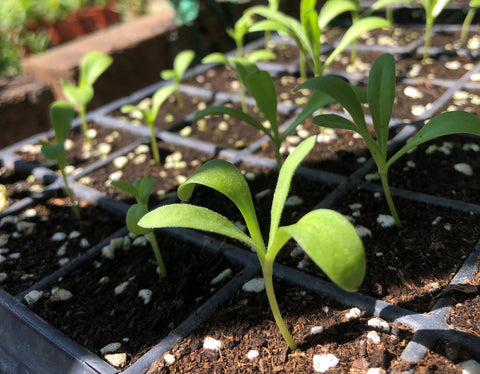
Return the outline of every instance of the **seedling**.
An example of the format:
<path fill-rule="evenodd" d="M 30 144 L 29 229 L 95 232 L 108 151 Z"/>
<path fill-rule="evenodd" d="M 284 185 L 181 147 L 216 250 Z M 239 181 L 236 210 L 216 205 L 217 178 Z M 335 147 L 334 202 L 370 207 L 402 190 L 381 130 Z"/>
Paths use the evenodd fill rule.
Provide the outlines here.
<path fill-rule="evenodd" d="M 469 3 L 469 9 L 464 20 L 462 24 L 461 33 L 461 37 L 460 39 L 461 43 L 465 43 L 467 39 L 468 34 L 468 30 L 478 8 L 480 8 L 480 0 L 471 0 Z"/>
<path fill-rule="evenodd" d="M 250 15 L 244 15 L 235 23 L 234 28 L 227 29 L 227 32 L 231 38 L 235 41 L 236 47 L 236 56 L 229 58 L 225 54 L 218 52 L 211 53 L 202 59 L 202 63 L 206 64 L 209 63 L 219 63 L 224 65 L 234 72 L 239 83 L 239 90 L 242 106 L 242 110 L 247 114 L 247 108 L 245 100 L 245 82 L 243 82 L 241 73 L 237 69 L 237 64 L 234 62 L 242 59 L 246 63 L 255 63 L 259 61 L 265 61 L 275 58 L 275 54 L 273 52 L 263 49 L 253 51 L 247 54 L 244 53 L 244 38 L 250 27 L 252 22 Z"/>
<path fill-rule="evenodd" d="M 151 147 L 155 162 L 158 165 L 160 165 L 160 157 L 157 144 L 155 132 L 155 121 L 157 117 L 158 112 L 163 103 L 167 100 L 169 96 L 173 94 L 176 88 L 172 85 L 168 85 L 162 87 L 155 92 L 153 96 L 150 108 L 141 108 L 137 106 L 131 104 L 125 105 L 121 107 L 121 112 L 126 113 L 139 112 L 145 121 L 148 126 L 150 130 Z"/>
<path fill-rule="evenodd" d="M 367 93 L 367 100 L 374 127 L 375 137 L 371 136 L 368 130 L 360 99 L 350 85 L 343 80 L 333 76 L 315 77 L 300 85 L 297 89 L 306 88 L 322 91 L 336 100 L 343 106 L 350 115 L 353 121 L 335 114 L 323 114 L 313 118 L 313 123 L 318 125 L 332 128 L 347 129 L 357 132 L 364 140 L 376 164 L 386 199 L 391 213 L 398 227 L 402 225 L 398 215 L 391 195 L 387 176 L 389 167 L 398 159 L 410 150 L 425 142 L 441 136 L 462 133 L 480 135 L 480 118 L 471 113 L 460 111 L 445 112 L 430 119 L 404 146 L 388 159 L 387 151 L 388 133 L 395 96 L 395 60 L 391 54 L 383 54 L 376 59 L 372 65 L 368 80 Z"/>
<path fill-rule="evenodd" d="M 283 321 L 275 295 L 273 285 L 273 265 L 276 257 L 280 250 L 290 238 L 294 238 L 309 256 L 327 275 L 334 283 L 348 291 L 356 291 L 364 278 L 366 262 L 362 242 L 351 223 L 342 214 L 326 209 L 320 209 L 309 212 L 296 223 L 288 226 L 280 226 L 280 220 L 294 172 L 302 160 L 313 147 L 316 140 L 314 136 L 301 143 L 289 156 L 280 170 L 272 203 L 270 228 L 267 248 L 263 240 L 248 184 L 236 167 L 227 161 L 219 159 L 208 161 L 197 172 L 178 188 L 177 194 L 182 201 L 189 201 L 195 185 L 200 184 L 221 192 L 237 206 L 245 220 L 249 235 L 242 231 L 225 217 L 206 208 L 188 204 L 175 204 L 165 205 L 146 214 L 139 222 L 140 227 L 151 228 L 183 227 L 211 232 L 239 240 L 251 247 L 256 251 L 262 270 L 268 300 L 275 320 L 285 340 L 292 350 L 296 349 L 296 344 Z"/>
<path fill-rule="evenodd" d="M 141 227 L 138 224 L 139 220 L 148 212 L 148 201 L 152 190 L 156 182 L 154 179 L 148 178 L 148 171 L 142 179 L 137 179 L 133 185 L 122 181 L 113 181 L 111 185 L 131 195 L 136 198 L 137 203 L 132 205 L 127 211 L 126 220 L 127 228 L 132 234 L 139 235 L 147 235 L 156 259 L 161 276 L 166 276 L 167 274 L 163 259 L 161 255 L 157 241 L 152 229 Z"/>
<path fill-rule="evenodd" d="M 175 93 L 178 107 L 183 110 L 184 104 L 183 99 L 180 91 L 179 86 L 184 75 L 188 67 L 196 56 L 193 50 L 184 50 L 176 55 L 173 65 L 173 69 L 168 69 L 162 70 L 160 74 L 162 79 L 167 80 L 171 79 L 175 88 Z"/>
<path fill-rule="evenodd" d="M 64 145 L 71 127 L 71 123 L 75 115 L 75 111 L 72 104 L 64 101 L 56 101 L 50 105 L 50 119 L 56 138 L 57 144 L 51 144 L 42 140 L 39 141 L 41 145 L 41 152 L 46 159 L 52 160 L 56 160 L 59 166 L 62 176 L 66 192 L 68 196 L 74 213 L 77 219 L 81 219 L 80 212 L 72 194 L 65 169 L 67 165 Z"/>
<path fill-rule="evenodd" d="M 425 12 L 425 20 L 426 24 L 424 46 L 424 52 L 423 56 L 422 63 L 427 64 L 430 54 L 429 50 L 430 50 L 432 30 L 434 23 L 437 18 L 441 13 L 450 0 L 420 0 L 420 5 L 424 8 Z"/>
<path fill-rule="evenodd" d="M 235 60 L 236 65 L 248 90 L 256 102 L 257 106 L 265 118 L 269 122 L 269 126 L 265 126 L 260 121 L 243 111 L 235 108 L 220 106 L 216 106 L 208 107 L 196 113 L 193 122 L 207 115 L 229 115 L 245 122 L 260 130 L 269 137 L 273 145 L 277 166 L 280 169 L 282 162 L 281 160 L 280 149 L 282 143 L 285 139 L 298 125 L 304 121 L 318 109 L 334 102 L 333 98 L 322 92 L 315 92 L 296 119 L 282 132 L 280 132 L 277 110 L 278 101 L 274 84 L 272 78 L 268 72 L 262 71 L 254 64 L 245 63 L 243 60 Z M 361 89 L 355 87 L 355 90 L 363 102 Z"/>
<path fill-rule="evenodd" d="M 93 85 L 100 75 L 112 64 L 113 60 L 111 57 L 103 53 L 94 51 L 89 53 L 84 56 L 80 64 L 78 86 L 63 80 L 61 83 L 63 87 L 63 92 L 66 98 L 77 107 L 78 112 L 81 119 L 81 127 L 86 143 L 90 149 L 93 147 L 92 141 L 88 135 L 88 128 L 86 120 L 86 111 L 88 103 L 94 98 L 94 90 Z"/>
<path fill-rule="evenodd" d="M 355 5 L 351 1 L 335 0 L 326 1 L 318 14 L 315 8 L 316 4 L 316 0 L 301 0 L 300 5 L 300 9 L 301 21 L 287 15 L 280 11 L 271 9 L 265 6 L 255 6 L 246 10 L 247 14 L 256 14 L 265 18 L 257 22 L 248 29 L 252 32 L 255 31 L 276 31 L 287 34 L 293 38 L 300 51 L 300 59 L 301 77 L 304 82 L 306 79 L 306 71 L 305 64 L 309 66 L 315 76 L 321 76 L 323 72 L 335 59 L 342 52 L 363 33 L 378 28 L 389 27 L 389 22 L 383 18 L 377 17 L 369 17 L 361 19 L 353 24 L 346 32 L 341 41 L 330 54 L 322 65 L 321 58 L 321 41 L 322 33 L 332 19 L 345 12 L 355 10 Z"/>

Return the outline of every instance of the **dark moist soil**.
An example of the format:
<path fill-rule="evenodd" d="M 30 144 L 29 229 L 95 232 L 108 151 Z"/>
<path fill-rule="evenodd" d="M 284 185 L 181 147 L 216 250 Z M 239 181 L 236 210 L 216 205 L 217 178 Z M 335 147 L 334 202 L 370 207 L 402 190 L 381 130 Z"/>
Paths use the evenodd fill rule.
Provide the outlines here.
<path fill-rule="evenodd" d="M 18 173 L 4 167 L 0 167 L 0 184 L 5 186 L 7 190 L 6 203 L 5 207 L 1 205 L 4 197 L 2 194 L 0 197 L 0 212 L 7 207 L 35 193 L 41 192 L 45 187 L 41 181 L 35 180 L 35 176 L 29 176 L 28 173 Z"/>
<path fill-rule="evenodd" d="M 90 122 L 89 129 L 95 129 L 98 135 L 92 141 L 94 149 L 88 155 L 83 151 L 84 147 L 84 138 L 81 128 L 78 126 L 71 130 L 68 138 L 73 142 L 73 148 L 67 151 L 67 165 L 76 167 L 76 169 L 84 167 L 92 163 L 108 156 L 108 154 L 100 154 L 99 149 L 99 145 L 104 144 L 109 144 L 111 148 L 109 154 L 113 153 L 142 138 L 142 137 L 125 130 L 117 129 Z M 27 150 L 25 146 L 14 152 L 22 158 L 22 159 L 48 167 L 54 170 L 58 170 L 58 166 L 55 160 L 46 160 L 41 153 L 40 146 L 34 145 L 33 152 Z M 53 139 L 44 139 L 53 143 L 57 142 Z M 28 146 L 30 150 L 33 148 Z"/>
<path fill-rule="evenodd" d="M 43 203 L 39 203 L 13 217 L 18 217 L 18 223 L 10 223 L 8 216 L 1 219 L 0 235 L 9 235 L 8 243 L 1 247 L 10 249 L 7 253 L 3 254 L 7 259 L 0 266 L 0 272 L 5 272 L 8 278 L 0 285 L 4 290 L 14 295 L 24 290 L 62 266 L 57 262 L 64 257 L 71 260 L 87 250 L 121 227 L 124 223 L 122 218 L 114 216 L 95 205 L 81 201 L 79 205 L 82 218 L 79 222 L 74 215 L 67 199 L 63 197 L 54 197 Z M 52 241 L 53 235 L 59 232 L 65 233 L 67 238 L 60 241 Z M 81 235 L 76 238 L 68 239 L 68 235 L 77 230 Z M 22 231 L 20 222 L 36 224 L 32 227 L 25 227 Z M 67 249 L 62 256 L 56 252 L 65 244 Z M 82 239 L 86 239 L 89 245 L 82 247 L 81 243 Z M 34 211 L 36 215 L 30 218 Z M 20 258 L 15 258 L 17 253 Z"/>
<path fill-rule="evenodd" d="M 79 268 L 45 291 L 49 292 L 54 287 L 65 288 L 74 295 L 68 301 L 52 302 L 46 296 L 32 307 L 34 311 L 62 332 L 101 357 L 100 349 L 111 343 L 119 342 L 122 346 L 119 352 L 127 352 L 127 366 L 133 363 L 181 323 L 196 309 L 204 303 L 231 278 L 227 278 L 213 287 L 209 282 L 220 273 L 228 268 L 232 269 L 233 277 L 239 270 L 239 266 L 228 263 L 221 254 L 214 254 L 159 233 L 157 237 L 160 250 L 164 259 L 167 271 L 167 278 L 160 278 L 156 272 L 157 264 L 149 243 L 144 246 L 133 246 L 128 250 L 116 249 L 114 259 L 100 258 Z M 141 289 L 152 290 L 151 302 L 145 304 L 138 294 Z M 129 282 L 124 292 L 116 295 L 114 289 L 124 282 Z"/>
<path fill-rule="evenodd" d="M 171 95 L 161 106 L 158 112 L 155 122 L 155 128 L 159 130 L 166 130 L 170 129 L 180 122 L 186 117 L 206 106 L 210 101 L 210 99 L 195 95 L 192 95 L 187 92 L 181 92 L 181 96 L 183 101 L 183 107 L 180 106 L 175 95 Z M 132 122 L 137 125 L 146 125 L 145 121 L 134 117 L 130 114 L 123 114 L 119 109 L 109 114 L 111 115 Z M 196 87 L 202 87 L 197 84 Z M 142 102 L 133 104 L 137 105 Z M 143 100 L 149 100 L 149 98 Z"/>
<path fill-rule="evenodd" d="M 238 80 L 234 72 L 223 65 L 219 65 L 208 69 L 206 71 L 187 78 L 183 82 L 183 84 L 190 85 L 203 88 L 210 90 L 214 92 L 238 92 Z"/>
<path fill-rule="evenodd" d="M 168 366 L 163 358 L 158 359 L 149 370 L 147 374 L 174 373 L 309 373 L 313 372 L 313 355 L 332 354 L 338 358 L 339 362 L 335 368 L 330 369 L 328 373 L 340 373 L 353 372 L 364 373 L 370 368 L 382 368 L 386 370 L 403 363 L 398 359 L 412 335 L 411 331 L 400 326 L 389 325 L 389 332 L 373 328 L 367 324 L 371 318 L 363 313 L 359 318 L 347 319 L 346 315 L 350 310 L 332 301 L 281 282 L 275 281 L 275 290 L 282 315 L 298 346 L 296 350 L 291 352 L 282 337 L 274 321 L 264 292 L 257 294 L 238 291 L 233 299 L 221 310 L 169 352 L 175 357 L 175 363 Z M 437 366 L 437 372 L 461 372 L 457 366 L 433 353 L 429 357 L 416 365 L 429 365 L 429 359 L 433 360 Z M 224 348 L 217 351 L 203 348 L 203 342 L 209 336 L 224 343 Z M 246 356 L 250 350 L 258 350 L 259 356 L 251 360 Z M 380 341 L 377 345 L 368 337 L 373 335 L 379 335 Z M 322 327 L 324 331 L 314 335 L 311 330 L 315 327 Z"/>
<path fill-rule="evenodd" d="M 394 163 L 389 172 L 389 181 L 392 186 L 442 197 L 478 204 L 480 203 L 480 187 L 476 180 L 480 172 L 480 139 L 476 137 L 455 135 L 451 136 L 445 136 L 418 146 L 415 151 L 410 152 Z M 473 173 L 472 177 L 455 170 L 455 165 L 465 163 L 471 166 Z"/>
<path fill-rule="evenodd" d="M 341 203 L 336 204 L 334 209 L 354 218 L 354 225 L 368 228 L 372 233 L 362 238 L 367 258 L 367 270 L 366 277 L 359 291 L 366 294 L 417 312 L 428 312 L 433 306 L 441 292 L 452 279 L 455 273 L 473 249 L 480 236 L 479 224 L 480 217 L 468 213 L 406 200 L 397 197 L 393 197 L 403 226 L 399 229 L 395 226 L 383 228 L 377 223 L 377 217 L 381 214 L 390 214 L 383 196 L 376 198 L 372 192 L 359 191 L 342 199 Z M 350 205 L 361 203 L 361 209 L 355 211 Z"/>
<path fill-rule="evenodd" d="M 180 134 L 195 139 L 214 144 L 219 150 L 228 148 L 232 149 L 241 150 L 267 135 L 260 130 L 251 125 L 232 116 L 213 115 L 202 118 L 193 123 L 187 124 L 187 126 L 180 130 Z M 258 108 L 248 106 L 248 113 L 253 117 L 263 123 L 265 120 L 262 114 L 258 112 Z M 287 114 L 283 113 L 278 113 L 278 121 L 280 126 L 291 117 Z M 222 105 L 223 106 L 240 109 L 240 105 L 228 102 Z"/>
<path fill-rule="evenodd" d="M 119 180 L 132 184 L 138 179 L 142 179 L 146 172 L 149 172 L 149 177 L 157 180 L 151 195 L 151 202 L 154 206 L 167 195 L 172 192 L 175 192 L 179 184 L 186 178 L 194 174 L 205 161 L 213 157 L 213 155 L 200 152 L 190 147 L 181 146 L 169 144 L 159 141 L 157 144 L 159 148 L 160 160 L 160 166 L 156 165 L 150 151 L 146 153 L 130 152 L 125 156 L 129 159 L 127 164 L 121 169 L 116 168 L 112 162 L 93 171 L 86 176 L 79 178 L 80 182 L 105 194 L 115 199 L 133 202 L 132 196 L 112 186 L 110 176 L 115 173 L 121 170 L 122 174 Z M 167 162 L 170 158 L 177 158 L 181 158 L 177 161 L 183 162 L 174 164 Z M 139 157 L 146 160 L 139 163 L 134 162 Z M 142 149 L 146 147 L 150 149 L 150 145 L 143 145 Z"/>

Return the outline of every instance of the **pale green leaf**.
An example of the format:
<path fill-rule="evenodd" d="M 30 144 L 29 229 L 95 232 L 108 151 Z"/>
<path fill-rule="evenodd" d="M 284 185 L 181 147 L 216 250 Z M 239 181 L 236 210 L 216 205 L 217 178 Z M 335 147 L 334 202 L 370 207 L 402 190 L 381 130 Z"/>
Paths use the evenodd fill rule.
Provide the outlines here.
<path fill-rule="evenodd" d="M 92 86 L 101 74 L 113 63 L 113 59 L 109 56 L 101 52 L 93 51 L 86 54 L 82 60 L 80 68 L 79 81 L 79 87 Z"/>
<path fill-rule="evenodd" d="M 356 291 L 362 283 L 366 268 L 366 263 L 363 245 L 361 240 L 352 224 L 341 214 L 332 210 L 320 209 L 308 213 L 295 224 L 280 228 L 280 230 L 285 231 L 292 236 L 309 256 L 335 284 L 348 291 Z"/>
<path fill-rule="evenodd" d="M 257 220 L 256 214 L 251 195 L 248 185 L 244 177 L 234 165 L 224 160 L 218 159 L 206 161 L 196 173 L 179 186 L 177 193 L 179 198 L 184 201 L 188 201 L 192 195 L 195 185 L 198 184 L 211 188 L 223 194 L 237 206 L 244 218 L 251 235 L 254 241 L 263 243 Z"/>
<path fill-rule="evenodd" d="M 367 17 L 361 19 L 356 22 L 348 29 L 343 37 L 340 42 L 324 63 L 325 68 L 329 66 L 335 59 L 342 52 L 360 36 L 365 33 L 372 30 L 391 26 L 389 22 L 385 18 L 377 17 Z"/>
<path fill-rule="evenodd" d="M 63 92 L 66 98 L 71 102 L 81 106 L 85 106 L 93 99 L 94 93 L 93 87 L 89 86 L 78 87 L 67 82 L 62 82 Z"/>
<path fill-rule="evenodd" d="M 388 161 L 386 166 L 389 167 L 395 161 L 410 150 L 428 141 L 442 136 L 462 133 L 480 136 L 480 118 L 471 113 L 463 111 L 452 111 L 448 112 L 445 112 L 429 120 L 416 134 L 411 140 L 391 157 Z"/>
<path fill-rule="evenodd" d="M 319 14 L 319 26 L 322 31 L 334 18 L 343 13 L 349 11 L 355 11 L 357 8 L 353 1 L 343 0 L 328 0 L 322 7 Z"/>
<path fill-rule="evenodd" d="M 221 53 L 217 52 L 214 52 L 204 57 L 201 61 L 204 64 L 214 63 L 218 63 L 229 66 L 229 63 L 225 55 Z"/>
<path fill-rule="evenodd" d="M 121 181 L 112 181 L 111 185 L 125 192 L 138 199 L 138 190 L 134 186 L 129 183 Z"/>
<path fill-rule="evenodd" d="M 157 116 L 159 110 L 162 105 L 175 91 L 176 87 L 172 85 L 168 85 L 162 87 L 156 91 L 152 97 L 152 106 L 147 118 L 147 123 L 152 127 Z"/>
<path fill-rule="evenodd" d="M 190 64 L 191 64 L 195 57 L 195 52 L 192 50 L 184 50 L 177 54 L 177 55 L 174 60 L 174 70 L 178 80 L 181 80 L 185 72 Z"/>
<path fill-rule="evenodd" d="M 272 137 L 268 129 L 263 126 L 263 124 L 248 114 L 239 109 L 235 108 L 219 106 L 211 106 L 213 107 L 208 107 L 195 113 L 193 120 L 194 122 L 201 118 L 205 116 L 212 115 L 222 115 L 226 114 L 236 118 L 249 124 L 260 130 L 270 137 Z"/>
<path fill-rule="evenodd" d="M 277 108 L 277 99 L 276 92 L 273 80 L 268 72 L 264 71 L 259 71 L 257 72 L 246 76 L 245 83 L 246 87 L 255 100 L 259 109 L 270 123 L 272 127 L 278 127 Z"/>
<path fill-rule="evenodd" d="M 280 170 L 272 202 L 270 231 L 269 235 L 269 246 L 277 241 L 276 236 L 284 206 L 290 189 L 291 181 L 296 170 L 301 162 L 312 149 L 316 142 L 316 136 L 311 136 L 297 146 L 284 162 Z"/>
<path fill-rule="evenodd" d="M 200 230 L 215 233 L 239 240 L 256 249 L 255 243 L 244 233 L 225 217 L 206 208 L 187 204 L 168 204 L 153 210 L 142 217 L 138 223 L 139 226 L 146 228 L 168 228 L 179 227 Z"/>
<path fill-rule="evenodd" d="M 71 103 L 64 101 L 56 101 L 50 105 L 50 120 L 56 136 L 57 142 L 63 142 L 66 140 L 71 128 L 71 123 L 75 115 L 75 111 Z"/>

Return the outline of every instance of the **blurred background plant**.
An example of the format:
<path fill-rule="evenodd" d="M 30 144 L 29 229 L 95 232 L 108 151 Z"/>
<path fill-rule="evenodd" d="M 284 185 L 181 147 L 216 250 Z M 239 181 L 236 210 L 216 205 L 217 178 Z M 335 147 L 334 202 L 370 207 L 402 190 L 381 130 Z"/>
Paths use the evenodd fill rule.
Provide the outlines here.
<path fill-rule="evenodd" d="M 62 41 L 55 41 L 55 25 L 67 19 L 71 15 L 89 7 L 108 10 L 117 14 L 111 23 L 121 20 L 128 20 L 147 13 L 149 0 L 0 0 L 0 76 L 10 76 L 19 74 L 21 70 L 21 59 L 31 54 L 39 53 Z M 107 24 L 100 24 L 98 28 L 107 26 Z"/>

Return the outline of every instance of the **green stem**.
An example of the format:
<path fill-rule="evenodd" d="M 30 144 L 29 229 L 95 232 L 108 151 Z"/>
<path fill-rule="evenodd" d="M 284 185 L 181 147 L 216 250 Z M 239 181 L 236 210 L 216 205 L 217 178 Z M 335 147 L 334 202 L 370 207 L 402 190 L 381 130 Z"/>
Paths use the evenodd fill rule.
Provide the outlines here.
<path fill-rule="evenodd" d="M 238 79 L 239 83 L 239 87 L 241 102 L 242 111 L 247 114 L 248 114 L 248 109 L 246 103 L 245 91 L 245 87 L 243 83 L 240 78 Z"/>
<path fill-rule="evenodd" d="M 64 165 L 63 165 L 59 162 L 60 167 L 63 180 L 64 184 L 65 191 L 70 200 L 71 206 L 75 216 L 79 221 L 81 218 L 80 212 L 77 206 L 70 188 L 69 187 L 67 176 Z"/>
<path fill-rule="evenodd" d="M 476 12 L 476 8 L 470 8 L 466 16 L 462 25 L 461 31 L 461 35 L 460 40 L 462 44 L 466 42 L 468 34 L 468 29 L 473 19 Z"/>
<path fill-rule="evenodd" d="M 287 343 L 293 352 L 297 347 L 297 346 L 292 336 L 289 332 L 284 322 L 275 296 L 273 284 L 273 262 L 269 259 L 265 258 L 265 260 L 262 264 L 262 271 L 264 279 L 267 296 L 273 316 L 278 327 L 284 339 Z"/>
<path fill-rule="evenodd" d="M 85 140 L 88 145 L 89 149 L 93 149 L 93 145 L 92 141 L 88 135 L 88 127 L 86 119 L 86 108 L 85 106 L 81 106 L 79 110 L 79 114 L 81 119 L 81 127 L 84 137 Z"/>
<path fill-rule="evenodd" d="M 158 244 L 155 236 L 153 231 L 152 231 L 148 233 L 149 240 L 153 250 L 160 272 L 163 277 L 166 277 L 167 274 L 164 262 L 160 252 Z"/>
<path fill-rule="evenodd" d="M 179 89 L 175 90 L 176 98 L 179 110 L 184 108 L 184 103 L 182 95 Z"/>
<path fill-rule="evenodd" d="M 150 127 L 151 147 L 155 162 L 158 165 L 160 165 L 160 158 L 157 143 L 154 129 L 154 125 L 152 124 Z"/>
<path fill-rule="evenodd" d="M 429 58 L 429 53 L 431 42 L 431 35 L 432 31 L 433 21 L 432 17 L 427 16 L 426 24 L 425 37 L 424 48 L 424 52 L 422 62 L 424 64 L 426 64 Z"/>
<path fill-rule="evenodd" d="M 402 227 L 401 222 L 394 204 L 393 199 L 391 195 L 390 189 L 388 181 L 388 168 L 385 168 L 381 170 L 379 168 L 379 173 L 381 180 L 384 193 L 389 209 L 394 219 L 397 226 L 398 227 Z"/>
<path fill-rule="evenodd" d="M 394 20 L 393 13 L 393 9 L 391 5 L 387 5 L 386 8 L 386 19 L 389 21 L 390 25 L 389 27 L 390 31 L 393 31 Z"/>

